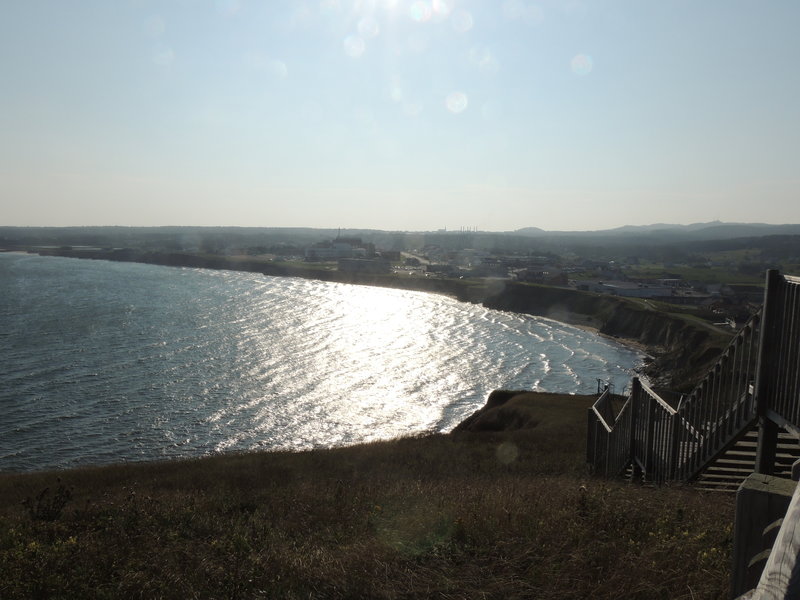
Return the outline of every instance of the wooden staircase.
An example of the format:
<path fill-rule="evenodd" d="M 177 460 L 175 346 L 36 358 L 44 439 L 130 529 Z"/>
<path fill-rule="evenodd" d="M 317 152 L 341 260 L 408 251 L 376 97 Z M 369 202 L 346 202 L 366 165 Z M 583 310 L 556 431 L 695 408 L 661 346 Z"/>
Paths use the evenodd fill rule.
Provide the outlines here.
<path fill-rule="evenodd" d="M 731 447 L 715 460 L 706 466 L 694 480 L 694 484 L 699 490 L 734 493 L 747 476 L 754 472 L 758 433 L 757 427 L 753 426 L 745 431 Z M 791 477 L 791 465 L 800 458 L 800 444 L 798 439 L 788 433 L 779 431 L 774 475 L 787 478 Z"/>
<path fill-rule="evenodd" d="M 741 484 L 755 470 L 758 431 L 757 426 L 753 425 L 745 430 L 741 435 L 727 450 L 714 460 L 708 463 L 696 477 L 688 483 L 700 490 L 718 493 L 735 493 Z M 800 458 L 800 441 L 789 433 L 779 432 L 774 475 L 779 477 L 790 478 L 792 464 Z M 629 464 L 622 474 L 624 480 L 645 485 L 657 485 L 645 475 L 635 480 L 633 466 Z"/>

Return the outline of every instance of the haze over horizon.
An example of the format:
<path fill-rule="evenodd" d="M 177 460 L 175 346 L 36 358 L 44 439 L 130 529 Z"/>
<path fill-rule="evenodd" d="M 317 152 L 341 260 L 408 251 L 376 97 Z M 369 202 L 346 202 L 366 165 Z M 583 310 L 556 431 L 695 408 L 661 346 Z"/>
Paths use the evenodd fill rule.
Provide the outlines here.
<path fill-rule="evenodd" d="M 800 223 L 800 178 L 796 171 L 800 125 L 795 108 L 800 89 L 798 68 L 800 4 L 786 0 L 760 4 L 744 0 L 658 3 L 558 0 L 493 2 L 460 0 L 193 1 L 65 2 L 38 0 L 0 7 L 0 129 L 0 225 L 38 226 L 101 225 L 155 226 L 168 225 L 347 228 L 418 231 L 475 227 L 483 231 L 511 231 L 525 227 L 564 231 L 592 231 L 630 225 L 709 222 Z"/>

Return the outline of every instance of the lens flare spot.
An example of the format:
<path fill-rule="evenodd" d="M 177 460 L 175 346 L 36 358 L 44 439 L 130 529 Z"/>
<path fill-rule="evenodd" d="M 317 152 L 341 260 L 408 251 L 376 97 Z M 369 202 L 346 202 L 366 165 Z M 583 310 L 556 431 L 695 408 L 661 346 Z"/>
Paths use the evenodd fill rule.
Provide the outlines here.
<path fill-rule="evenodd" d="M 459 33 L 466 33 L 471 30 L 474 24 L 473 18 L 470 12 L 463 10 L 459 10 L 453 14 L 451 18 L 453 29 Z"/>
<path fill-rule="evenodd" d="M 574 74 L 581 76 L 589 75 L 593 68 L 593 60 L 590 55 L 582 54 L 578 54 L 571 59 L 571 68 Z"/>
<path fill-rule="evenodd" d="M 362 56 L 366 48 L 365 41 L 361 37 L 352 35 L 345 38 L 343 44 L 345 53 L 352 58 L 358 58 Z"/>
<path fill-rule="evenodd" d="M 419 1 L 415 1 L 411 6 L 409 10 L 409 14 L 414 21 L 421 22 L 426 22 L 430 20 L 433 14 L 433 10 L 429 2 Z"/>
<path fill-rule="evenodd" d="M 269 72 L 276 77 L 283 79 L 288 76 L 288 70 L 287 66 L 283 61 L 276 59 L 270 59 L 267 66 Z"/>
<path fill-rule="evenodd" d="M 497 61 L 489 48 L 485 46 L 475 46 L 469 50 L 469 60 L 482 71 L 493 73 L 497 71 L 499 66 Z"/>
<path fill-rule="evenodd" d="M 465 93 L 456 91 L 449 94 L 445 100 L 445 104 L 448 110 L 454 114 L 461 114 L 468 106 L 468 98 Z"/>
<path fill-rule="evenodd" d="M 360 35 L 364 38 L 375 38 L 380 32 L 380 28 L 376 19 L 370 16 L 366 16 L 361 19 L 358 24 L 358 30 Z"/>
<path fill-rule="evenodd" d="M 146 35 L 153 37 L 158 37 L 164 34 L 166 27 L 164 19 L 157 15 L 149 17 L 145 22 L 144 27 Z"/>
<path fill-rule="evenodd" d="M 152 55 L 152 59 L 155 64 L 162 67 L 169 67 L 175 61 L 175 54 L 171 47 L 161 44 L 159 44 L 154 47 Z"/>
<path fill-rule="evenodd" d="M 508 465 L 516 461 L 519 455 L 519 450 L 516 445 L 510 442 L 503 443 L 497 448 L 496 453 L 497 460 L 504 465 Z"/>
<path fill-rule="evenodd" d="M 449 15 L 452 9 L 451 3 L 445 0 L 433 0 L 432 4 L 432 8 L 435 13 L 441 16 L 445 17 Z"/>
<path fill-rule="evenodd" d="M 402 102 L 404 99 L 404 93 L 402 83 L 400 79 L 395 77 L 390 80 L 388 91 L 389 96 L 393 102 Z"/>

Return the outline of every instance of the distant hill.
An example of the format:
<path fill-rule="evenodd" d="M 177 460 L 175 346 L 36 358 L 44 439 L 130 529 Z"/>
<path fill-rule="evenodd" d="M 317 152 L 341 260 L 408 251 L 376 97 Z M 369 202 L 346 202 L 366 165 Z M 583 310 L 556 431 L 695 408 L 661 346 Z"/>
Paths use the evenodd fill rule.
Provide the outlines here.
<path fill-rule="evenodd" d="M 650 242 L 657 241 L 668 242 L 678 240 L 717 240 L 758 237 L 776 235 L 800 235 L 800 224 L 784 224 L 778 225 L 759 223 L 727 223 L 718 221 L 685 225 L 660 223 L 638 226 L 628 225 L 606 230 L 569 232 L 565 231 L 547 231 L 534 227 L 522 228 L 512 232 L 516 235 L 536 237 L 603 238 L 626 238 L 647 237 Z"/>
<path fill-rule="evenodd" d="M 334 239 L 339 236 L 356 237 L 379 248 L 397 251 L 435 247 L 451 252 L 466 248 L 485 250 L 496 253 L 530 253 L 537 255 L 573 253 L 599 260 L 614 260 L 630 256 L 661 261 L 682 260 L 687 252 L 719 251 L 743 249 L 760 249 L 771 259 L 800 260 L 800 224 L 727 223 L 716 221 L 684 225 L 658 223 L 644 226 L 625 226 L 601 231 L 547 231 L 533 226 L 507 232 L 463 231 L 408 232 L 359 229 L 247 227 L 13 227 L 0 225 L 0 250 L 30 247 L 61 247 L 127 248 L 141 250 L 206 252 L 216 254 L 230 250 L 251 253 L 272 253 L 288 256 L 302 255 L 305 247 L 317 242 Z"/>

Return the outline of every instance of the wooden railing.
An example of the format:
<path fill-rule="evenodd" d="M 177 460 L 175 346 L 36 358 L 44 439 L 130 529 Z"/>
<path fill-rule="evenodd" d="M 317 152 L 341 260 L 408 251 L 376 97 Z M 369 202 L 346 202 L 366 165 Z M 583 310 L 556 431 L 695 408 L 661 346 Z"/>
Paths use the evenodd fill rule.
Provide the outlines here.
<path fill-rule="evenodd" d="M 645 384 L 634 378 L 629 397 L 618 415 L 613 412 L 609 394 L 603 394 L 589 411 L 589 449 L 587 454 L 592 472 L 609 476 L 617 476 L 630 466 L 634 475 L 659 483 L 671 480 L 690 481 L 758 421 L 760 428 L 756 467 L 759 472 L 770 474 L 774 468 L 778 426 L 800 436 L 800 278 L 782 276 L 776 271 L 768 271 L 764 305 L 737 334 L 701 383 L 675 407 L 669 404 Z"/>
<path fill-rule="evenodd" d="M 703 380 L 682 402 L 677 411 L 681 424 L 676 434 L 676 468 L 671 479 L 682 480 L 692 480 L 707 463 L 728 447 L 743 430 L 752 426 L 757 416 L 754 394 L 754 385 L 757 371 L 761 316 L 760 312 L 753 316 L 732 341 Z"/>
<path fill-rule="evenodd" d="M 631 387 L 631 400 L 634 407 L 633 413 L 636 418 L 633 427 L 633 441 L 632 456 L 634 476 L 641 476 L 651 481 L 660 483 L 670 479 L 675 466 L 675 450 L 674 438 L 678 422 L 676 418 L 677 412 L 644 383 L 635 378 Z"/>
<path fill-rule="evenodd" d="M 757 415 L 753 398 L 753 384 L 756 373 L 760 315 L 756 314 L 739 332 L 701 383 L 674 408 L 648 386 L 635 377 L 627 401 L 618 415 L 613 415 L 608 394 L 603 394 L 591 408 L 589 413 L 590 443 L 593 449 L 587 456 L 594 472 L 614 477 L 631 465 L 635 477 L 641 476 L 650 481 L 660 483 L 671 480 L 690 480 L 711 459 L 727 446 L 744 428 L 752 425 Z M 627 436 L 627 445 L 620 440 Z"/>
<path fill-rule="evenodd" d="M 589 410 L 588 421 L 588 431 L 587 460 L 597 474 L 612 477 L 620 475 L 629 464 L 632 416 L 632 403 L 630 399 L 626 401 L 617 415 L 614 414 L 611 391 L 607 388 Z"/>
<path fill-rule="evenodd" d="M 761 350 L 756 385 L 757 408 L 759 416 L 759 439 L 756 466 L 758 473 L 773 474 L 774 468 L 778 429 L 782 428 L 800 438 L 800 278 L 782 275 L 771 269 L 768 273 L 763 310 L 764 316 L 761 339 Z"/>

